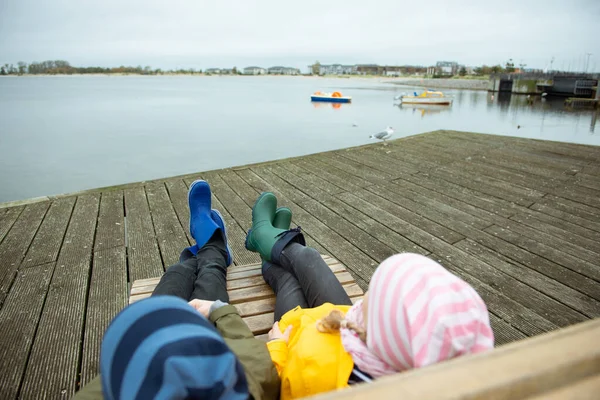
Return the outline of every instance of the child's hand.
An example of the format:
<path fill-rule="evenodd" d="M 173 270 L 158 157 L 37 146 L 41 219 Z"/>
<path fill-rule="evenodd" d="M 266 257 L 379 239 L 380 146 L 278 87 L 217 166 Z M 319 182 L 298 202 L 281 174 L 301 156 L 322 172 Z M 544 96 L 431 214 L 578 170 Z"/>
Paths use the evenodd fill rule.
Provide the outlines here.
<path fill-rule="evenodd" d="M 287 344 L 292 330 L 292 325 L 290 325 L 286 328 L 285 332 L 282 333 L 279 327 L 278 322 L 274 322 L 272 329 L 269 331 L 268 336 L 269 341 L 277 339 L 283 339 Z"/>
<path fill-rule="evenodd" d="M 210 308 L 214 302 L 212 301 L 203 300 L 197 299 L 192 299 L 188 304 L 190 305 L 206 318 L 209 318 L 210 310 Z"/>

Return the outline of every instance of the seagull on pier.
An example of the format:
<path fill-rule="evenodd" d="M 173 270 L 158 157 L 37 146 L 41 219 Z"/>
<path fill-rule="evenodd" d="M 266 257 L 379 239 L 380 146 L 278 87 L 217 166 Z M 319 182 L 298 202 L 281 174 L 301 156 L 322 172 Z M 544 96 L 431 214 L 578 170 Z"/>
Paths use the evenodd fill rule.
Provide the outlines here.
<path fill-rule="evenodd" d="M 385 145 L 385 141 L 391 137 L 393 135 L 394 131 L 392 127 L 388 126 L 385 130 L 377 133 L 370 136 L 371 139 L 378 139 L 384 141 L 384 145 Z"/>

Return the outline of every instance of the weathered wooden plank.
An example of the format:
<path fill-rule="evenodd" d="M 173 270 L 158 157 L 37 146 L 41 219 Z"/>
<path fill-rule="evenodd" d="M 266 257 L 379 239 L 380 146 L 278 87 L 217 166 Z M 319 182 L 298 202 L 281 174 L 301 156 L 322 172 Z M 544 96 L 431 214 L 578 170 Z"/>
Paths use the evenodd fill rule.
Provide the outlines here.
<path fill-rule="evenodd" d="M 127 305 L 127 271 L 125 246 L 108 248 L 95 252 L 93 262 L 85 319 L 85 325 L 79 386 L 83 386 L 93 379 L 99 372 L 98 368 L 101 340 L 110 322 L 119 311 Z"/>
<path fill-rule="evenodd" d="M 514 203 L 468 188 L 450 182 L 436 177 L 430 174 L 428 175 L 404 176 L 402 179 L 393 181 L 396 183 L 401 184 L 406 181 L 416 185 L 461 201 L 471 205 L 504 217 L 509 217 L 515 213 L 515 208 L 520 207 Z"/>
<path fill-rule="evenodd" d="M 249 206 L 244 200 L 237 195 L 217 173 L 208 173 L 204 175 L 207 182 L 210 184 L 212 192 L 233 218 L 238 222 L 246 234 L 252 225 L 252 218 Z"/>
<path fill-rule="evenodd" d="M 368 201 L 384 210 L 408 223 L 418 227 L 434 236 L 450 243 L 454 243 L 464 238 L 464 236 L 442 225 L 423 217 L 407 208 L 410 206 L 407 201 L 401 206 L 367 190 L 363 190 L 353 194 L 364 200 Z M 347 194 L 343 194 L 340 197 L 343 201 Z"/>
<path fill-rule="evenodd" d="M 359 178 L 354 175 L 350 174 L 345 171 L 331 166 L 321 161 L 318 158 L 314 157 L 307 157 L 296 161 L 300 166 L 312 172 L 316 175 L 346 190 L 351 191 L 373 184 L 370 181 Z"/>
<path fill-rule="evenodd" d="M 319 199 L 329 195 L 324 191 L 310 182 L 306 180 L 302 177 L 297 175 L 278 165 L 270 166 L 270 171 L 286 182 L 295 187 L 300 191 L 301 191 L 308 196 L 314 199 Z M 337 193 L 341 192 L 341 190 L 337 190 Z"/>
<path fill-rule="evenodd" d="M 187 237 L 190 244 L 194 244 L 196 242 L 191 235 L 189 228 L 190 217 L 190 213 L 188 201 L 188 187 L 182 179 L 170 179 L 165 182 L 172 205 L 176 213 L 180 223 Z"/>
<path fill-rule="evenodd" d="M 95 251 L 113 247 L 125 246 L 125 235 L 124 204 L 122 191 L 112 191 L 108 192 L 103 192 L 101 197 L 96 236 L 94 247 Z"/>
<path fill-rule="evenodd" d="M 1 397 L 7 400 L 16 399 L 28 359 L 29 354 L 33 341 L 51 276 L 54 268 L 54 262 L 25 270 L 18 273 L 10 292 L 0 312 L 0 389 Z"/>
<path fill-rule="evenodd" d="M 17 207 L 12 207 L 5 209 L 1 210 L 2 212 L 0 215 L 0 242 L 1 244 L 4 238 L 11 228 L 23 210 L 24 210 L 25 206 L 19 206 Z"/>
<path fill-rule="evenodd" d="M 184 248 L 190 246 L 185 233 L 182 227 L 172 205 L 164 183 L 152 183 L 145 186 L 155 233 L 165 268 L 178 262 L 180 254 Z"/>
<path fill-rule="evenodd" d="M 136 187 L 138 188 L 127 189 L 124 194 L 125 198 L 127 247 L 129 264 L 129 280 L 134 281 L 138 279 L 149 278 L 162 275 L 164 270 L 162 260 L 160 255 L 148 204 L 145 192 L 143 187 Z"/>
<path fill-rule="evenodd" d="M 48 211 L 22 263 L 20 268 L 25 268 L 56 261 L 63 239 L 75 202 L 75 197 L 70 197 L 56 200 L 52 202 Z"/>
<path fill-rule="evenodd" d="M 456 217 L 462 217 L 466 214 L 470 217 L 475 217 L 474 223 L 482 224 L 482 221 L 486 221 L 484 227 L 492 223 L 504 222 L 506 218 L 493 212 L 488 211 L 472 205 L 461 200 L 451 197 L 447 194 L 438 192 L 402 179 L 394 180 L 394 184 L 387 185 L 385 188 L 395 193 L 403 194 L 414 201 L 420 202 L 438 208 L 443 212 L 450 212 L 451 216 L 457 210 L 463 212 Z"/>
<path fill-rule="evenodd" d="M 495 225 L 485 229 L 486 232 L 497 236 L 530 252 L 551 260 L 571 270 L 600 282 L 600 268 L 597 266 L 582 259 L 570 255 L 561 250 L 567 248 L 567 244 L 548 235 L 548 237 L 539 237 L 543 235 L 536 231 L 529 230 L 523 227 L 519 228 L 515 225 L 506 224 L 502 227 Z M 517 231 L 532 233 L 533 237 L 518 233 Z M 546 244 L 540 243 L 545 241 Z"/>
<path fill-rule="evenodd" d="M 470 225 L 477 229 L 481 229 L 490 225 L 490 222 L 462 211 L 442 202 L 437 201 L 409 190 L 404 190 L 395 185 L 391 184 L 386 186 L 379 186 L 377 185 L 367 188 L 367 190 L 389 201 L 407 209 L 419 215 L 435 222 L 449 229 L 453 230 L 454 222 L 459 221 Z"/>
<path fill-rule="evenodd" d="M 388 174 L 393 178 L 397 178 L 406 175 L 410 175 L 419 171 L 415 168 L 402 163 L 397 163 L 393 165 L 387 162 L 381 157 L 373 157 L 368 154 L 364 154 L 362 150 L 353 149 L 337 150 L 335 154 L 339 155 L 357 163 L 362 164 L 375 170 Z"/>
<path fill-rule="evenodd" d="M 539 229 L 535 229 L 525 224 L 517 222 L 515 218 L 511 218 L 511 220 L 498 225 L 529 238 L 534 239 L 543 244 L 591 263 L 597 262 L 600 257 L 600 233 L 597 235 L 598 241 L 590 240 L 571 233 L 564 230 L 543 224 L 538 224 Z"/>
<path fill-rule="evenodd" d="M 315 217 L 321 222 L 350 242 L 359 243 L 364 252 L 370 257 L 376 261 L 380 262 L 396 253 L 393 249 L 388 246 L 348 221 L 324 206 L 321 203 L 314 201 L 303 203 L 303 209 L 308 213 Z"/>
<path fill-rule="evenodd" d="M 572 206 L 574 202 L 571 202 L 565 199 L 561 199 L 556 197 L 547 196 L 541 199 L 530 207 L 532 209 L 549 215 L 595 231 L 600 233 L 600 222 L 598 222 L 598 216 L 580 209 Z"/>
<path fill-rule="evenodd" d="M 478 243 L 491 249 L 515 261 L 520 264 L 537 271 L 595 299 L 600 301 L 600 288 L 597 282 L 552 261 L 523 249 L 513 244 L 499 238 L 492 234 L 483 233 L 476 237 L 469 237 Z"/>
<path fill-rule="evenodd" d="M 485 263 L 512 277 L 515 281 L 509 286 L 517 285 L 521 282 L 530 287 L 522 292 L 528 297 L 526 304 L 530 301 L 535 302 L 531 307 L 544 317 L 559 326 L 565 326 L 583 321 L 587 319 L 600 316 L 600 302 L 536 271 L 519 264 L 505 256 L 500 255 L 491 249 L 469 239 L 466 239 L 455 244 L 456 247 L 480 259 Z M 555 300 L 553 301 L 539 295 L 537 291 Z M 496 286 L 499 282 L 491 281 L 489 285 Z"/>
<path fill-rule="evenodd" d="M 50 202 L 41 202 L 26 206 L 0 245 L 0 306 L 7 294 L 13 280 L 14 275 L 17 270 L 33 239 L 49 207 Z"/>
<path fill-rule="evenodd" d="M 525 209 L 509 218 L 520 223 L 549 234 L 562 238 L 567 238 L 577 244 L 595 251 L 600 241 L 600 232 L 598 232 L 566 220 L 558 218 L 548 214 L 530 209 Z"/>
<path fill-rule="evenodd" d="M 329 182 L 321 177 L 316 175 L 304 168 L 294 163 L 290 162 L 285 162 L 278 164 L 278 166 L 300 177 L 311 184 L 314 188 L 329 194 L 333 194 L 348 190 L 346 186 L 340 187 L 333 183 Z"/>
<path fill-rule="evenodd" d="M 510 182 L 509 178 L 504 179 L 503 172 L 494 167 L 490 171 L 497 171 L 494 173 L 487 171 L 483 171 L 483 168 L 469 168 L 467 163 L 461 163 L 458 165 L 454 165 L 440 168 L 434 172 L 435 175 L 444 177 L 452 177 L 451 179 L 459 179 L 463 183 L 467 182 L 494 192 L 496 197 L 501 197 L 525 206 L 529 206 L 538 199 L 544 196 L 547 192 L 525 186 L 523 186 L 524 182 Z"/>
<path fill-rule="evenodd" d="M 386 173 L 385 173 L 372 169 L 361 164 L 340 156 L 332 155 L 330 152 L 325 155 L 316 156 L 316 159 L 331 168 L 332 167 L 345 172 L 346 175 L 350 174 L 350 182 L 354 181 L 352 175 L 357 177 L 361 180 L 370 181 L 368 182 L 382 184 L 393 178 Z M 340 173 L 337 170 L 336 173 Z"/>
<path fill-rule="evenodd" d="M 490 322 L 492 329 L 494 333 L 495 347 L 501 346 L 509 343 L 527 338 L 527 335 L 521 332 L 497 316 L 492 313 L 489 313 Z"/>
<path fill-rule="evenodd" d="M 429 251 L 413 242 L 355 208 L 344 202 L 335 198 L 331 197 L 322 202 L 322 203 L 337 214 L 340 218 L 344 218 L 391 248 L 396 253 L 407 252 L 411 252 L 425 255 L 429 254 Z"/>
<path fill-rule="evenodd" d="M 580 172 L 575 177 L 574 182 L 578 185 L 586 187 L 591 189 L 600 190 L 600 177 Z"/>
<path fill-rule="evenodd" d="M 52 278 L 37 331 L 21 387 L 20 398 L 24 399 L 71 397 L 76 390 L 79 379 L 79 365 L 81 353 L 81 346 L 94 238 L 100 198 L 100 193 L 78 196 Z"/>
<path fill-rule="evenodd" d="M 497 184 L 496 186 L 488 184 L 487 180 L 483 180 L 478 177 L 472 177 L 461 174 L 454 170 L 449 169 L 441 170 L 439 169 L 429 173 L 434 177 L 442 179 L 460 186 L 468 188 L 501 199 L 511 202 L 513 202 L 526 207 L 532 204 L 534 201 L 521 193 L 517 194 L 510 190 L 505 192 L 506 186 L 505 184 Z M 419 178 L 429 175 L 416 174 L 415 177 Z M 541 195 L 540 193 L 536 193 L 538 199 Z M 504 189 L 498 186 L 505 186 Z"/>

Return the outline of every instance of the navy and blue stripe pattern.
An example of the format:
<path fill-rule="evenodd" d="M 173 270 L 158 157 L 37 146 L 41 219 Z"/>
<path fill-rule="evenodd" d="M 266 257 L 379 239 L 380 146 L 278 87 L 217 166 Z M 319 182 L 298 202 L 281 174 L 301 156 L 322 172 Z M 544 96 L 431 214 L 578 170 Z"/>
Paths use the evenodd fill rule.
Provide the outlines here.
<path fill-rule="evenodd" d="M 249 397 L 246 378 L 242 366 L 213 325 L 183 300 L 170 296 L 154 296 L 129 306 L 116 316 L 105 333 L 101 349 L 100 366 L 104 396 L 109 400 L 132 399 L 245 399 Z"/>

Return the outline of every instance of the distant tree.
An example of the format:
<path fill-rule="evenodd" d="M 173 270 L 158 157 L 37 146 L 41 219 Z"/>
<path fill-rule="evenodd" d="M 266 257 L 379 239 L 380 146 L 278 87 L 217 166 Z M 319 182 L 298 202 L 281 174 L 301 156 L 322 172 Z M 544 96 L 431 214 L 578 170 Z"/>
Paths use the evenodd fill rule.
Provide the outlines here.
<path fill-rule="evenodd" d="M 312 74 L 315 75 L 319 75 L 320 73 L 320 67 L 321 65 L 319 61 L 317 60 L 311 67 Z"/>
<path fill-rule="evenodd" d="M 496 65 L 491 67 L 491 73 L 497 74 L 502 72 L 503 69 L 502 68 L 500 65 Z"/>
<path fill-rule="evenodd" d="M 463 66 L 462 66 L 459 71 L 459 75 L 461 76 L 465 76 L 467 71 L 466 72 L 466 68 Z"/>
<path fill-rule="evenodd" d="M 27 73 L 27 65 L 25 62 L 21 61 L 19 61 L 17 65 L 18 65 L 18 71 L 19 75 L 23 75 L 23 74 Z"/>
<path fill-rule="evenodd" d="M 524 72 L 524 70 L 527 65 L 528 64 L 522 63 L 520 63 L 519 66 L 521 72 Z"/>
<path fill-rule="evenodd" d="M 232 74 L 238 74 L 238 71 L 236 66 L 234 66 L 232 70 Z"/>
<path fill-rule="evenodd" d="M 148 75 L 152 73 L 152 70 L 150 66 L 145 66 L 143 70 L 143 74 Z"/>
<path fill-rule="evenodd" d="M 483 68 L 481 67 L 475 67 L 473 70 L 474 74 L 477 75 L 483 75 Z"/>
<path fill-rule="evenodd" d="M 505 65 L 505 70 L 507 73 L 511 73 L 515 71 L 513 59 L 512 61 L 512 58 L 508 60 Z"/>
<path fill-rule="evenodd" d="M 7 72 L 4 66 L 0 67 L 0 75 L 7 75 Z"/>

